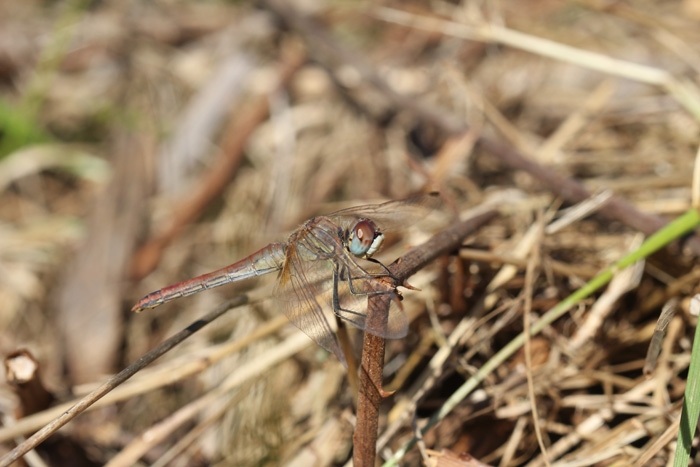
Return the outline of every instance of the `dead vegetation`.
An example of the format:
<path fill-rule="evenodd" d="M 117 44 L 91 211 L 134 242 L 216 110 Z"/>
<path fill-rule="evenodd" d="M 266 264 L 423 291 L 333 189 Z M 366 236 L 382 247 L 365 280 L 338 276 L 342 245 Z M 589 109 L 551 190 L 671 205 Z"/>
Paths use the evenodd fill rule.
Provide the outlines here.
<path fill-rule="evenodd" d="M 442 223 L 428 222 L 392 236 L 378 257 L 387 264 L 451 225 L 450 217 L 493 202 L 501 214 L 466 238 L 463 249 L 438 259 L 408 280 L 421 291 L 406 291 L 403 304 L 411 322 L 407 338 L 386 342 L 384 389 L 397 391 L 379 406 L 378 456 L 388 458 L 447 404 L 464 382 L 521 332 L 600 271 L 637 247 L 642 238 L 690 208 L 692 175 L 700 130 L 700 2 L 533 1 L 361 4 L 326 3 L 118 2 L 6 2 L 0 5 L 0 347 L 3 357 L 28 351 L 57 405 L 31 415 L 23 413 L 12 385 L 0 379 L 0 455 L 65 411 L 75 400 L 228 299 L 247 293 L 249 302 L 222 315 L 103 398 L 38 450 L 52 463 L 67 451 L 69 461 L 116 465 L 343 465 L 352 458 L 356 398 L 345 369 L 284 319 L 269 299 L 272 277 L 214 289 L 135 316 L 127 311 L 146 292 L 228 265 L 286 234 L 306 219 L 347 206 L 435 190 L 443 193 Z M 698 283 L 697 238 L 662 250 L 636 269 L 630 269 L 541 332 L 473 389 L 398 462 L 402 465 L 547 465 L 665 465 L 672 456 L 696 319 L 687 312 Z M 661 309 L 671 299 L 679 300 L 652 376 L 643 375 L 646 353 Z M 357 356 L 363 335 L 349 330 Z"/>

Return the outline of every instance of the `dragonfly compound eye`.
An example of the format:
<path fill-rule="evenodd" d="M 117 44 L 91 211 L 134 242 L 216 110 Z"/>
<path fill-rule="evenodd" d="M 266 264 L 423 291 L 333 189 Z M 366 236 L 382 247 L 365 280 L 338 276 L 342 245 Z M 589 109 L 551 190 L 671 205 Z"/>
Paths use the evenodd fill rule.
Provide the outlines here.
<path fill-rule="evenodd" d="M 379 247 L 383 240 L 383 234 L 379 232 L 376 226 L 371 220 L 366 219 L 357 223 L 352 230 L 349 239 L 349 248 L 351 253 L 356 256 L 366 258 L 371 256 Z"/>

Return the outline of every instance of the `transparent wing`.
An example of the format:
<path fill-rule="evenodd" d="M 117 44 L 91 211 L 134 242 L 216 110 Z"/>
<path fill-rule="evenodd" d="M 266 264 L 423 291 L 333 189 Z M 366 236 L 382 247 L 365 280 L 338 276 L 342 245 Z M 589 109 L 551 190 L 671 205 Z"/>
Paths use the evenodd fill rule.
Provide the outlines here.
<path fill-rule="evenodd" d="M 327 254 L 328 244 L 317 254 L 312 254 L 306 241 L 301 241 L 288 247 L 288 256 L 276 286 L 275 295 L 281 304 L 288 319 L 321 346 L 333 353 L 345 364 L 345 359 L 334 333 L 326 317 L 333 313 L 347 323 L 376 335 L 387 338 L 400 338 L 406 335 L 408 326 L 406 316 L 398 305 L 398 297 L 391 287 L 361 267 L 338 246 L 334 254 Z M 387 323 L 367 320 L 368 300 L 372 295 L 384 295 L 391 301 Z"/>
<path fill-rule="evenodd" d="M 309 260 L 308 253 L 304 253 L 307 258 L 303 259 L 298 250 L 300 245 L 289 244 L 287 252 L 287 258 L 284 266 L 279 276 L 274 294 L 283 307 L 285 314 L 290 321 L 319 345 L 336 355 L 341 362 L 347 366 L 344 354 L 341 350 L 336 337 L 324 314 L 319 301 L 328 288 L 329 277 L 331 277 L 332 269 L 327 266 L 328 261 L 322 260 Z M 310 263 L 316 266 L 309 268 Z"/>
<path fill-rule="evenodd" d="M 391 201 L 379 204 L 354 207 L 337 211 L 325 216 L 344 229 L 352 228 L 359 218 L 370 218 L 383 232 L 391 232 L 400 230 L 417 222 L 425 217 L 442 203 L 438 193 L 434 192 L 426 194 L 417 195 L 404 199 Z"/>

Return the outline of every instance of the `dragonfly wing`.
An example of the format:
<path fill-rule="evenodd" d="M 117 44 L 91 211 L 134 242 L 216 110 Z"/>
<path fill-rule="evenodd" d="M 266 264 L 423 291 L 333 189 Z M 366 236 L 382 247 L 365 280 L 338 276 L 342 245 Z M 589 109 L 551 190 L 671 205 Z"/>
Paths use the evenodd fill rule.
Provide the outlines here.
<path fill-rule="evenodd" d="M 354 207 L 337 211 L 326 216 L 334 222 L 345 229 L 351 229 L 358 219 L 365 218 L 371 219 L 384 232 L 393 232 L 409 226 L 421 220 L 441 204 L 441 199 L 438 193 L 432 193 L 416 195 L 408 198 L 377 204 Z"/>
<path fill-rule="evenodd" d="M 337 356 L 342 363 L 347 366 L 344 354 L 340 348 L 338 341 L 324 314 L 323 309 L 319 302 L 329 289 L 328 285 L 331 269 L 328 265 L 329 261 L 310 261 L 301 257 L 297 245 L 291 244 L 288 246 L 286 261 L 278 279 L 275 295 L 284 308 L 284 313 L 291 322 L 318 344 Z"/>

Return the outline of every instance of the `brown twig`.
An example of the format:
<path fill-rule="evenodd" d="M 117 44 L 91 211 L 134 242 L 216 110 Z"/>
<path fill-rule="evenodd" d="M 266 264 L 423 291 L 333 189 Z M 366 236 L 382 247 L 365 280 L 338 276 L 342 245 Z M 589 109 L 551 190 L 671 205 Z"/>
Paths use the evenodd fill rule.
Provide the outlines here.
<path fill-rule="evenodd" d="M 26 349 L 22 349 L 11 353 L 4 359 L 4 363 L 7 383 L 13 388 L 20 400 L 20 406 L 16 417 L 19 418 L 36 413 L 47 408 L 55 399 L 53 394 L 47 390 L 43 383 L 40 373 L 39 363 L 33 355 Z"/>
<path fill-rule="evenodd" d="M 374 466 L 376 454 L 376 442 L 378 431 L 378 418 L 381 401 L 386 395 L 382 388 L 382 381 L 385 350 L 385 339 L 365 332 L 361 362 L 360 383 L 357 405 L 357 417 L 355 429 L 353 436 L 353 463 L 354 467 Z M 391 295 L 383 294 L 369 298 L 367 322 L 379 320 L 384 322 L 384 327 L 388 318 L 388 311 L 391 304 Z"/>
<path fill-rule="evenodd" d="M 382 379 L 384 359 L 385 339 L 365 332 L 363 348 L 356 426 L 353 437 L 354 445 L 353 462 L 355 466 L 373 466 L 375 461 L 379 407 L 382 399 L 388 395 L 382 388 Z M 398 285 L 431 261 L 444 254 L 459 247 L 463 239 L 470 233 L 497 215 L 497 211 L 490 210 L 457 224 L 436 235 L 425 243 L 411 250 L 388 267 L 398 280 Z M 370 298 L 367 320 L 381 320 L 386 321 L 391 300 L 391 295 L 381 294 Z"/>
<path fill-rule="evenodd" d="M 72 407 L 62 414 L 15 448 L 9 453 L 0 459 L 0 467 L 6 467 L 40 444 L 47 438 L 116 387 L 196 332 L 222 315 L 230 309 L 241 306 L 247 303 L 249 298 L 245 295 L 241 295 L 224 303 L 208 314 L 194 322 L 143 356 L 99 387 L 84 397 Z"/>

